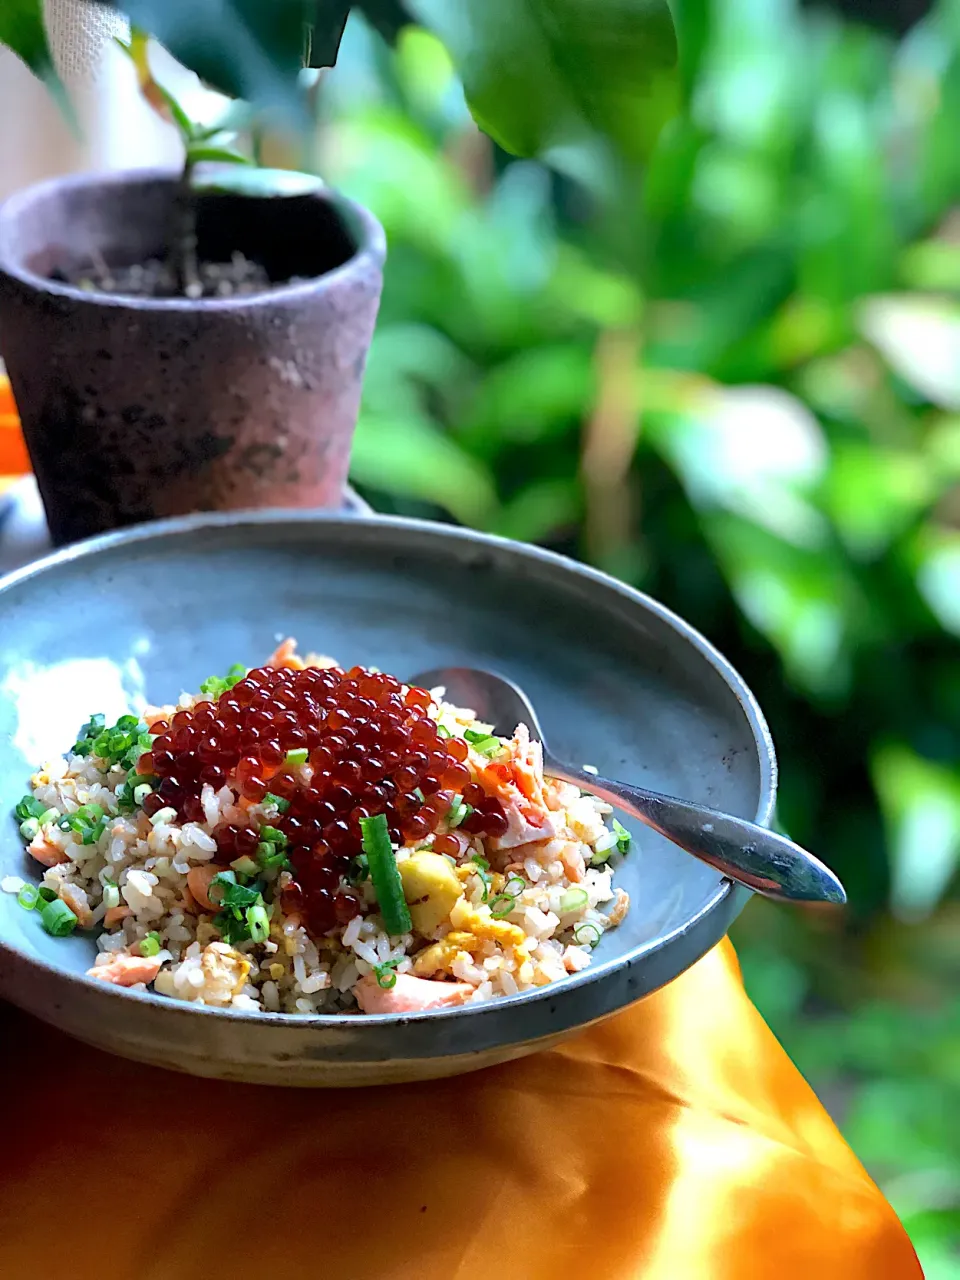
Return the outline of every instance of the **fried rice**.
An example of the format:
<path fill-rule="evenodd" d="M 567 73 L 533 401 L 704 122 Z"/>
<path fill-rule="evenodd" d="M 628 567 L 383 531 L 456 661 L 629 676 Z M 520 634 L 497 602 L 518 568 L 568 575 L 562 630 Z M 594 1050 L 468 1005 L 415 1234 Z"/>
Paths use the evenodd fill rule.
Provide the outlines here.
<path fill-rule="evenodd" d="M 556 982 L 587 967 L 604 932 L 620 923 L 630 906 L 625 891 L 614 887 L 611 854 L 625 852 L 630 839 L 604 802 L 572 785 L 544 778 L 541 749 L 521 724 L 510 738 L 499 738 L 470 711 L 447 703 L 441 688 L 422 700 L 422 711 L 445 740 L 458 739 L 474 795 L 481 787 L 506 817 L 499 835 L 463 829 L 469 806 L 458 793 L 427 836 L 393 836 L 388 867 L 373 875 L 373 857 L 353 856 L 333 891 L 339 917 L 321 932 L 304 907 L 279 826 L 290 803 L 268 790 L 252 803 L 236 770 L 218 788 L 204 782 L 190 820 L 155 797 L 156 780 L 138 771 L 138 755 L 152 750 L 156 726 L 222 697 L 248 673 L 241 667 L 228 679 L 206 681 L 199 694 L 183 694 L 176 705 L 145 709 L 121 722 L 120 738 L 102 738 L 102 720 L 70 752 L 40 768 L 17 812 L 29 857 L 44 870 L 39 886 L 25 877 L 7 876 L 0 885 L 37 914 L 37 927 L 64 934 L 77 929 L 96 936 L 97 956 L 90 977 L 204 1006 L 300 1015 L 352 1013 L 415 1013 L 509 996 Z M 342 672 L 328 658 L 299 659 L 294 642 L 286 641 L 266 664 L 274 670 Z M 284 760 L 299 792 L 318 783 L 307 749 Z M 223 832 L 254 831 L 257 851 L 225 861 Z M 133 741 L 121 759 L 93 754 L 91 743 Z M 390 912 L 381 900 L 399 886 L 403 896 Z M 401 700 L 410 689 L 395 680 Z"/>

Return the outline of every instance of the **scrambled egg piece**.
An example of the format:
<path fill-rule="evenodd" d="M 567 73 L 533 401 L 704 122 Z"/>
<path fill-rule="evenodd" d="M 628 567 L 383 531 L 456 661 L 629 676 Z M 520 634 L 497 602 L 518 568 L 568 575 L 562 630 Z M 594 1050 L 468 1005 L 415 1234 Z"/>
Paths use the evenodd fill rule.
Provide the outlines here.
<path fill-rule="evenodd" d="M 494 919 L 487 906 L 472 907 L 462 898 L 454 907 L 450 915 L 451 924 L 457 929 L 468 932 L 481 939 L 488 939 L 509 947 L 516 947 L 524 943 L 526 935 L 520 927 L 505 920 Z"/>
<path fill-rule="evenodd" d="M 437 942 L 424 949 L 414 960 L 413 971 L 416 976 L 429 977 L 441 971 L 452 972 L 452 967 L 457 957 L 464 954 L 472 956 L 482 952 L 486 942 L 491 941 L 513 951 L 519 964 L 529 963 L 526 934 L 518 925 L 493 918 L 487 906 L 472 907 L 461 897 L 449 915 L 453 929 Z"/>
<path fill-rule="evenodd" d="M 416 976 L 429 977 L 442 970 L 452 971 L 452 966 L 458 955 L 465 953 L 472 954 L 481 948 L 483 942 L 472 934 L 460 931 L 452 931 L 439 941 L 428 947 L 417 956 L 414 962 L 413 971 Z"/>
<path fill-rule="evenodd" d="M 417 851 L 397 866 L 414 929 L 423 936 L 430 936 L 449 915 L 454 904 L 463 896 L 458 875 L 446 858 L 428 851 Z"/>
<path fill-rule="evenodd" d="M 475 862 L 469 861 L 456 868 L 456 873 L 460 881 L 465 884 L 473 876 L 479 874 L 479 869 Z M 495 896 L 503 891 L 507 878 L 500 872 L 489 872 L 488 877 L 490 884 L 490 897 Z"/>
<path fill-rule="evenodd" d="M 203 986 L 197 990 L 193 998 L 202 998 L 206 1004 L 217 1005 L 229 1004 L 233 996 L 241 992 L 251 968 L 250 961 L 243 955 L 222 942 L 213 942 L 204 948 L 200 966 L 204 981 Z"/>

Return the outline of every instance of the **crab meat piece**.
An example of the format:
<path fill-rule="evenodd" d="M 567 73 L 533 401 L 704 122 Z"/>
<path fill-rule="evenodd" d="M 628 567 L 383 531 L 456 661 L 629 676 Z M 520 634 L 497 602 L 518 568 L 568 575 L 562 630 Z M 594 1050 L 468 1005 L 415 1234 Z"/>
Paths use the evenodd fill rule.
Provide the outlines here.
<path fill-rule="evenodd" d="M 129 987 L 142 983 L 151 983 L 156 977 L 164 961 L 157 957 L 146 957 L 124 953 L 120 953 L 111 957 L 107 963 L 95 966 L 87 971 L 87 975 L 105 982 L 125 987 Z"/>
<path fill-rule="evenodd" d="M 506 744 L 507 755 L 490 763 L 480 771 L 478 780 L 486 793 L 500 802 L 508 823 L 507 832 L 489 842 L 492 850 L 505 850 L 554 838 L 563 828 L 563 816 L 547 800 L 554 800 L 545 785 L 541 743 L 531 740 L 527 726 L 519 725 L 512 740 Z"/>
<path fill-rule="evenodd" d="M 419 1013 L 462 1004 L 473 994 L 474 989 L 470 984 L 459 982 L 446 982 L 420 978 L 407 974 L 397 974 L 394 986 L 387 988 L 380 987 L 374 975 L 367 974 L 354 986 L 353 992 L 362 1011 L 369 1014 Z"/>
<path fill-rule="evenodd" d="M 38 833 L 26 848 L 30 855 L 43 866 L 48 867 L 70 861 L 69 855 L 63 850 L 44 838 L 42 833 Z"/>

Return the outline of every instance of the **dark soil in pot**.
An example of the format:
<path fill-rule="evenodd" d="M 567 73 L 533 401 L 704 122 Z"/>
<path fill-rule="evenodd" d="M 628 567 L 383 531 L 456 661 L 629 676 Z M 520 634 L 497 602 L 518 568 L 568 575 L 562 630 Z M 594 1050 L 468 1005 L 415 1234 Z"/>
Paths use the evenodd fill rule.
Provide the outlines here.
<path fill-rule="evenodd" d="M 60 273 L 50 277 L 55 281 L 72 285 L 89 292 L 99 292 L 131 297 L 166 298 L 185 296 L 195 298 L 234 297 L 262 292 L 271 288 L 272 284 L 265 267 L 236 251 L 227 262 L 198 261 L 196 287 L 182 290 L 176 269 L 169 259 L 149 259 L 142 263 L 114 267 L 105 262 L 93 263 L 88 270 L 75 272 L 70 279 Z"/>

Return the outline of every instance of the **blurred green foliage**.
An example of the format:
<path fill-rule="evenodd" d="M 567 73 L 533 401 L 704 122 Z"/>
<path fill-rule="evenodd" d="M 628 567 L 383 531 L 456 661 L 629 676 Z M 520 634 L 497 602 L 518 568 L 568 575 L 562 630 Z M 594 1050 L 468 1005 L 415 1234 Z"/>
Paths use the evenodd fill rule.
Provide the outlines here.
<path fill-rule="evenodd" d="M 901 42 L 787 0 L 675 0 L 686 101 L 641 173 L 592 143 L 556 148 L 542 162 L 510 160 L 474 129 L 444 48 L 427 32 L 407 28 L 393 53 L 357 20 L 348 25 L 339 65 L 320 100 L 323 172 L 378 213 L 388 231 L 390 258 L 380 323 L 370 361 L 352 476 L 378 508 L 436 516 L 559 548 L 606 568 L 670 604 L 714 640 L 745 674 L 767 712 L 781 756 L 780 824 L 841 872 L 853 904 L 842 924 L 752 905 L 737 930 L 749 989 L 905 1218 L 932 1280 L 960 1277 L 960 908 L 957 904 L 960 806 L 960 212 L 960 0 L 944 0 Z"/>

